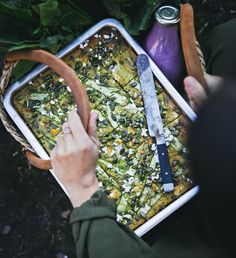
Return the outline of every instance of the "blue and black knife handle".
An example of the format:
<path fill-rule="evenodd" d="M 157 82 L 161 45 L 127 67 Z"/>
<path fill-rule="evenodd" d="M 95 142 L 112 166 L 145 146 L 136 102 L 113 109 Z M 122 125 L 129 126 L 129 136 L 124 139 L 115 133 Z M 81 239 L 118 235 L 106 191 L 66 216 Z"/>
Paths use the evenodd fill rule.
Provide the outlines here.
<path fill-rule="evenodd" d="M 162 182 L 162 184 L 166 184 L 173 183 L 172 177 L 172 173 L 169 161 L 168 153 L 167 149 L 166 144 L 159 144 L 161 145 L 157 145 L 157 149 L 158 153 L 161 172 Z"/>

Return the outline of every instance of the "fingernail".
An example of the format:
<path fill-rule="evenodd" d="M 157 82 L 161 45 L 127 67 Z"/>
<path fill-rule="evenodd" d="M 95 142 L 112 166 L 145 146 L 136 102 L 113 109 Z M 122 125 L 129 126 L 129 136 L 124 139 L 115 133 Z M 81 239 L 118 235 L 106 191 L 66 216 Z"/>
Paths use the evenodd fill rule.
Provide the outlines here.
<path fill-rule="evenodd" d="M 190 76 L 186 78 L 185 79 L 185 87 L 192 88 L 196 85 L 196 81 L 195 78 L 194 78 Z"/>

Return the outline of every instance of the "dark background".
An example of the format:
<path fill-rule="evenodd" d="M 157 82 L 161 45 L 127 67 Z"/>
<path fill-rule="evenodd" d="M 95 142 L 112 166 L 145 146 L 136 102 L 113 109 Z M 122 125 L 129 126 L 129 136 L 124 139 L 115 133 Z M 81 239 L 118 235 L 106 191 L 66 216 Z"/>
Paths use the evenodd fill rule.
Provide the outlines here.
<path fill-rule="evenodd" d="M 3 125 L 0 122 L 0 257 L 6 258 L 15 257 L 35 258 L 38 257 L 55 257 L 59 258 L 65 255 L 69 257 L 75 257 L 74 244 L 71 233 L 71 228 L 69 224 L 69 214 L 72 208 L 69 201 L 52 176 L 47 172 L 43 172 L 30 167 L 21 152 L 19 144 L 7 133 Z M 206 0 L 198 1 L 191 1 L 194 7 L 196 30 L 197 36 L 207 59 L 208 43 L 208 37 L 214 26 L 222 23 L 236 16 L 236 2 L 232 0 L 225 1 L 221 0 Z M 190 216 L 193 211 L 194 200 L 177 212 L 154 230 L 159 234 L 184 213 Z M 83 7 L 93 16 L 98 20 L 109 16 L 104 9 L 92 6 L 84 2 Z M 152 242 L 153 233 L 144 238 L 150 243 Z M 141 35 L 138 39 L 141 43 L 145 35 Z"/>

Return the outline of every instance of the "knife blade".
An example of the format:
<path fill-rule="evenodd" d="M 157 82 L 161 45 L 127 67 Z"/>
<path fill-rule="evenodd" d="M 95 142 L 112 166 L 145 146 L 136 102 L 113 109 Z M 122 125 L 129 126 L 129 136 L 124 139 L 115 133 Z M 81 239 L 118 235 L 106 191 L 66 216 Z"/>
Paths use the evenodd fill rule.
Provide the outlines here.
<path fill-rule="evenodd" d="M 151 137 L 155 137 L 156 141 L 157 151 L 160 167 L 160 172 L 162 180 L 163 187 L 165 192 L 170 192 L 174 190 L 174 186 L 172 178 L 172 173 L 169 161 L 168 153 L 165 138 L 163 125 L 160 111 L 157 97 L 155 87 L 152 71 L 149 61 L 148 56 L 144 54 L 140 54 L 137 58 L 136 62 L 139 78 L 141 85 L 141 90 L 144 103 L 145 113 L 146 115 L 149 134 Z"/>

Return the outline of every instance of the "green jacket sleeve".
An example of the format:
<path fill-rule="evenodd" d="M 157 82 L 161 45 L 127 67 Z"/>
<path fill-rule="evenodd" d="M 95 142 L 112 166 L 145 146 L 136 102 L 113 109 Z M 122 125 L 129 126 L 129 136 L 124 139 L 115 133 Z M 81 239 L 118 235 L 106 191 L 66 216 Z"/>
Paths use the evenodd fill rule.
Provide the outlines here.
<path fill-rule="evenodd" d="M 70 221 L 72 225 L 73 236 L 76 243 L 76 253 L 78 258 L 142 258 L 156 258 L 158 257 L 152 248 L 150 247 L 132 231 L 125 226 L 116 221 L 116 206 L 114 202 L 108 199 L 105 193 L 100 190 L 95 193 L 90 199 L 78 208 L 76 208 L 72 211 Z"/>

